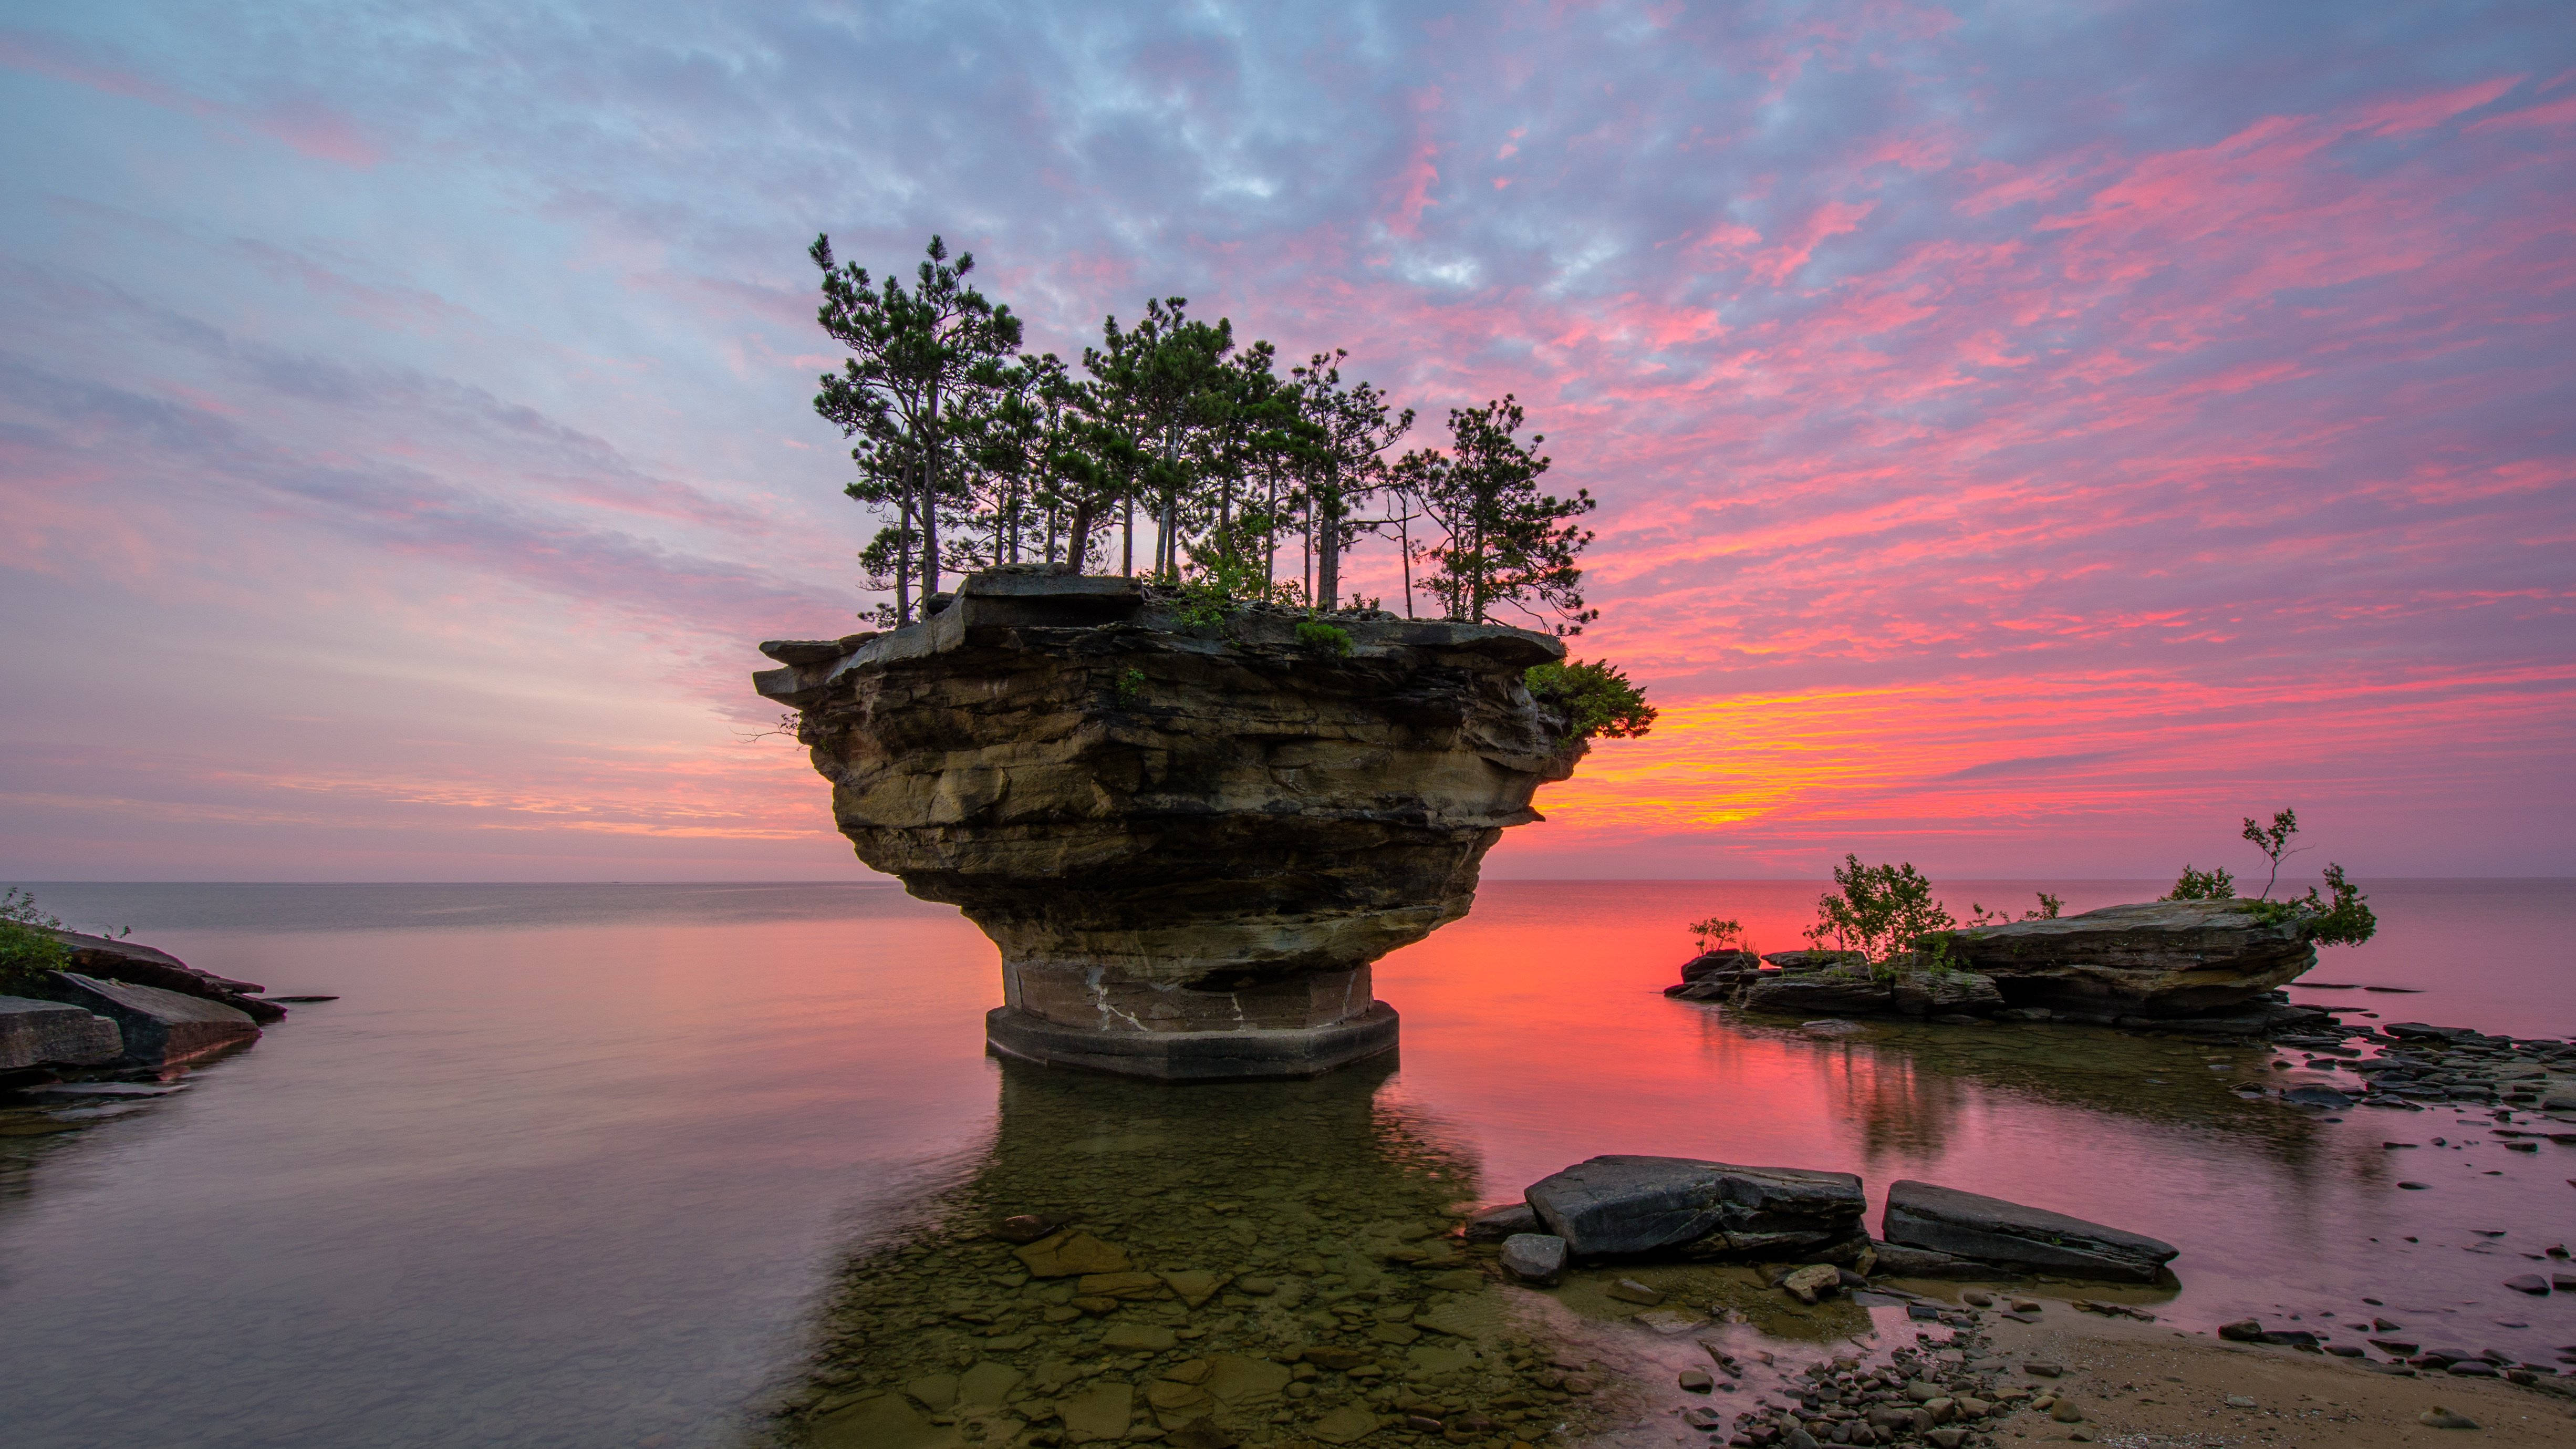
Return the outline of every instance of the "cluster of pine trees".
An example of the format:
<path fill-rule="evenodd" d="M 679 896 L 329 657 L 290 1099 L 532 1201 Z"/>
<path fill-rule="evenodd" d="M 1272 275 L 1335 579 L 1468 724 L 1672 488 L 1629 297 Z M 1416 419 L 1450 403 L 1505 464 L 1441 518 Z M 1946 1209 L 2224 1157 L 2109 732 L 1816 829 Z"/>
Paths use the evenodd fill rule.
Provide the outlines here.
<path fill-rule="evenodd" d="M 1021 320 L 969 283 L 974 260 L 932 239 L 911 283 L 836 260 L 826 235 L 808 253 L 822 274 L 821 326 L 850 352 L 840 371 L 824 374 L 814 407 L 849 437 L 859 476 L 845 491 L 889 520 L 860 556 L 872 588 L 892 590 L 881 622 L 908 623 L 946 574 L 1022 561 L 1105 571 L 1114 547 L 1119 572 L 1138 573 L 1139 512 L 1150 530 L 1147 576 L 1221 591 L 1225 597 L 1327 609 L 1376 605 L 1343 592 L 1344 562 L 1363 537 L 1386 539 L 1399 551 L 1408 616 L 1419 588 L 1446 618 L 1483 623 L 1507 608 L 1573 635 L 1589 620 L 1575 558 L 1593 537 L 1575 521 L 1596 505 L 1586 489 L 1562 499 L 1539 490 L 1550 463 L 1513 397 L 1449 413 L 1450 447 L 1395 453 L 1415 419 L 1367 382 L 1344 379 L 1339 349 L 1282 370 L 1271 342 L 1237 345 L 1230 321 L 1192 318 L 1182 297 L 1152 299 L 1131 327 L 1110 316 L 1076 369 L 1054 354 L 1023 354 Z"/>

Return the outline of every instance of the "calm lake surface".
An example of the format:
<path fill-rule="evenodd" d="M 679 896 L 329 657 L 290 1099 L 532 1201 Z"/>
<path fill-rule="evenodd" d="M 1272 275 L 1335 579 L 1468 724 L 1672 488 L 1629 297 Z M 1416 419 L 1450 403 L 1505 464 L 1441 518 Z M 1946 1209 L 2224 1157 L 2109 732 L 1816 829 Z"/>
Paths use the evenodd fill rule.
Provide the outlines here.
<path fill-rule="evenodd" d="M 203 968 L 343 1000 L 300 1008 L 253 1049 L 185 1074 L 186 1091 L 104 1114 L 77 1132 L 0 1139 L 0 1441 L 12 1445 L 717 1445 L 743 1442 L 802 1376 L 844 1264 L 921 1230 L 925 1204 L 968 1185 L 1043 1179 L 1117 1217 L 1174 1188 L 1115 1173 L 1081 1180 L 1085 1143 L 1269 1151 L 1259 1170 L 1292 1174 L 1303 1131 L 1401 1141 L 1408 1181 L 1488 1202 L 1572 1161 L 1614 1151 L 1860 1172 L 1876 1205 L 1890 1181 L 1918 1177 L 2102 1220 L 2179 1243 L 2180 1294 L 2140 1299 L 2187 1328 L 2246 1315 L 2353 1313 L 2367 1294 L 2424 1340 L 2539 1357 L 2576 1339 L 2576 1293 L 2531 1300 L 2499 1286 L 2545 1244 L 2576 1240 L 2576 1146 L 2508 1155 L 2482 1115 L 2352 1109 L 2337 1121 L 2235 1091 L 2331 1077 L 2272 1069 L 2273 1051 L 2139 1039 L 2081 1027 L 1881 1028 L 1827 1042 L 1659 996 L 1689 952 L 1685 922 L 1714 914 L 1743 919 L 1760 950 L 1790 949 L 1818 891 L 1808 883 L 1488 883 L 1473 915 L 1381 964 L 1378 992 L 1405 1015 L 1396 1068 L 1292 1089 L 1024 1080 L 982 1056 L 981 1013 L 999 1000 L 995 952 L 956 912 L 883 885 L 371 886 L 38 885 L 39 901 L 77 927 L 121 926 Z M 2380 939 L 2327 954 L 2299 999 L 2520 1036 L 2576 1035 L 2576 882 L 2374 882 Z M 2023 905 L 2044 887 L 2078 910 L 2157 894 L 2148 882 L 1945 886 L 1949 904 Z M 1316 1149 L 1316 1170 L 1364 1187 L 1374 1167 Z"/>

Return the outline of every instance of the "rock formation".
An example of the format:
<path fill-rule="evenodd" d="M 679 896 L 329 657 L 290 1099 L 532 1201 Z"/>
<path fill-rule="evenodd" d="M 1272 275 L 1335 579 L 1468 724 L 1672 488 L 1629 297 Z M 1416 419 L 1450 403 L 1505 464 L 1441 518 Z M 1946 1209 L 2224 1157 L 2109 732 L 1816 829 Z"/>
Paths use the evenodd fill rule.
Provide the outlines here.
<path fill-rule="evenodd" d="M 2316 950 L 2300 921 L 2268 920 L 2255 902 L 2223 900 L 2154 902 L 2109 907 L 2083 914 L 1964 929 L 1949 934 L 1944 959 L 1903 958 L 1877 973 L 1848 952 L 1785 951 L 1756 959 L 1743 952 L 1707 953 L 1682 967 L 1683 981 L 1665 994 L 1688 1000 L 1724 1001 L 1758 1014 L 1812 1016 L 2001 1017 L 2249 1033 L 2312 1021 L 2319 1013 L 2274 1004 L 2271 993 L 2315 964 Z"/>
<path fill-rule="evenodd" d="M 898 877 L 916 897 L 956 904 L 1001 948 L 1006 1004 L 987 1019 L 993 1049 L 1031 1060 L 1174 1078 L 1312 1074 L 1393 1046 L 1396 1015 L 1370 993 L 1370 963 L 1467 912 L 1483 855 L 1506 827 L 1530 821 L 1535 787 L 1567 776 L 1584 750 L 1563 714 L 1531 698 L 1523 671 L 1564 656 L 1557 640 L 1513 628 L 1399 620 L 1381 613 L 1331 615 L 1349 650 L 1298 637 L 1304 614 L 1255 610 L 1200 623 L 1135 581 L 1012 567 L 971 576 L 932 618 L 889 633 L 761 646 L 785 667 L 755 676 L 761 694 L 798 710 L 798 735 L 833 788 L 835 819 L 865 864 Z"/>
<path fill-rule="evenodd" d="M 1882 1218 L 1882 1233 L 1888 1244 L 2023 1270 L 2083 1278 L 2153 1283 L 2180 1250 L 2168 1242 L 2040 1209 L 1920 1181 L 1902 1180 L 1891 1185 Z"/>
<path fill-rule="evenodd" d="M 173 1065 L 260 1037 L 258 1024 L 241 1010 L 201 997 L 122 981 L 94 978 L 77 973 L 55 972 L 36 988 L 53 998 L 110 1020 L 120 1030 L 125 1061 L 146 1065 Z"/>
<path fill-rule="evenodd" d="M 2066 1010 L 2106 1010 L 2145 1016 L 2182 1016 L 2241 1008 L 2313 967 L 2318 957 L 2306 929 L 2296 920 L 2266 921 L 2253 901 L 2190 900 L 2118 905 L 2068 917 L 2030 920 L 1962 930 L 1952 935 L 1951 957 L 1960 967 L 1992 978 L 2007 1004 Z"/>

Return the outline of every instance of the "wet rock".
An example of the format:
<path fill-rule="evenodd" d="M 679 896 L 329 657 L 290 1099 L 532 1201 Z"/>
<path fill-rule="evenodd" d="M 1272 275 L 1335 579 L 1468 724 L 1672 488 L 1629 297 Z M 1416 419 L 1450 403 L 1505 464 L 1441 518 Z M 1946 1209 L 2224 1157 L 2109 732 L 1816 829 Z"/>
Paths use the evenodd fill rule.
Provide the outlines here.
<path fill-rule="evenodd" d="M 242 1011 L 210 999 L 122 981 L 102 980 L 77 973 L 57 972 L 27 989 L 45 997 L 77 1006 L 114 1021 L 121 1034 L 125 1060 L 152 1065 L 176 1064 L 258 1038 L 258 1024 Z"/>
<path fill-rule="evenodd" d="M 1567 1265 L 1569 1249 L 1566 1239 L 1556 1235 L 1524 1233 L 1511 1236 L 1504 1241 L 1499 1261 L 1502 1271 L 1521 1282 L 1546 1285 L 1556 1283 Z"/>
<path fill-rule="evenodd" d="M 1714 1378 L 1708 1371 L 1696 1368 L 1685 1368 L 1677 1376 L 1677 1386 L 1685 1392 L 1708 1393 L 1714 1389 Z"/>
<path fill-rule="evenodd" d="M 2354 1099 L 2337 1090 L 2326 1086 L 2310 1084 L 2289 1088 L 2283 1094 L 2283 1101 L 2293 1105 L 2338 1110 L 2351 1106 Z"/>
<path fill-rule="evenodd" d="M 114 1020 L 66 1002 L 0 995 L 0 1071 L 18 1070 L 41 1065 L 86 1066 L 114 1062 L 124 1054 L 120 1031 Z"/>
<path fill-rule="evenodd" d="M 899 1394 L 879 1394 L 864 1398 L 814 1420 L 809 1441 L 819 1449 L 948 1449 L 959 1442 L 952 1430 L 932 1424 Z"/>
<path fill-rule="evenodd" d="M 1381 1419 L 1356 1405 L 1344 1405 L 1330 1411 L 1307 1426 L 1307 1434 L 1328 1444 L 1345 1445 L 1355 1443 L 1373 1433 L 1380 1427 Z"/>
<path fill-rule="evenodd" d="M 1103 1334 L 1101 1341 L 1104 1348 L 1120 1351 L 1162 1352 L 1173 1348 L 1176 1343 L 1175 1331 L 1169 1327 L 1119 1321 L 1110 1325 Z"/>
<path fill-rule="evenodd" d="M 1803 1303 L 1814 1304 L 1822 1297 L 1835 1291 L 1840 1285 L 1841 1271 L 1831 1265 L 1813 1264 L 1798 1267 L 1783 1277 L 1779 1286 Z"/>
<path fill-rule="evenodd" d="M 2001 1008 L 2005 1002 L 1993 977 L 1968 971 L 1911 971 L 1899 977 L 1891 986 L 1895 1009 L 1908 1016 L 1931 1016 L 1937 1014 L 1973 1015 L 1982 1011 Z"/>
<path fill-rule="evenodd" d="M 1015 1249 L 1015 1255 L 1033 1277 L 1052 1278 L 1125 1271 L 1131 1266 L 1124 1251 L 1084 1231 L 1058 1232 Z"/>
<path fill-rule="evenodd" d="M 1176 1271 L 1158 1275 L 1188 1307 L 1195 1308 L 1202 1306 L 1230 1281 L 1230 1275 L 1202 1270 Z"/>
<path fill-rule="evenodd" d="M 1006 1218 L 995 1227 L 995 1236 L 1014 1244 L 1030 1244 L 1051 1234 L 1060 1226 L 1054 1219 L 1043 1215 L 1021 1214 Z"/>
<path fill-rule="evenodd" d="M 2137 1282 L 2152 1282 L 2180 1249 L 2159 1240 L 2045 1210 L 1908 1179 L 1890 1186 L 1881 1232 L 1887 1242 L 2053 1273 Z"/>
<path fill-rule="evenodd" d="M 2503 1286 L 2515 1291 L 2536 1296 L 2548 1296 L 2551 1291 L 2551 1284 L 2548 1279 L 2536 1274 L 2524 1274 L 2504 1280 Z"/>
<path fill-rule="evenodd" d="M 1817 1249 L 1860 1246 L 1864 1198 L 1859 1178 L 1851 1174 L 1740 1166 L 1692 1159 L 1604 1155 L 1562 1170 L 1527 1189 L 1527 1200 L 1544 1223 L 1581 1259 L 1657 1255 L 1708 1258 L 1805 1256 Z"/>
<path fill-rule="evenodd" d="M 1935 1251 L 1881 1242 L 1872 1245 L 1875 1262 L 1871 1272 L 1896 1277 L 1986 1280 L 2012 1274 L 1996 1265 Z"/>
<path fill-rule="evenodd" d="M 1623 1301 L 1651 1307 L 1663 1303 L 1664 1295 L 1650 1287 L 1633 1279 L 1622 1278 L 1614 1281 L 1605 1291 L 1607 1296 Z"/>
<path fill-rule="evenodd" d="M 1111 1380 L 1097 1380 L 1060 1400 L 1058 1413 L 1069 1441 L 1076 1444 L 1120 1439 L 1127 1435 L 1134 1415 L 1134 1390 L 1132 1384 Z"/>
<path fill-rule="evenodd" d="M 1512 1203 L 1483 1210 L 1470 1217 L 1465 1225 L 1464 1238 L 1468 1243 L 1499 1242 L 1515 1234 L 1543 1232 L 1535 1211 L 1525 1201 Z"/>
<path fill-rule="evenodd" d="M 1949 958 L 1968 970 L 1990 977 L 2013 1006 L 2083 1011 L 2136 1011 L 2159 1017 L 2205 1014 L 2255 1002 L 2315 964 L 2315 949 L 2296 922 L 2267 923 L 2258 917 L 2251 903 L 2238 901 L 2161 901 L 2110 907 L 2077 915 L 1964 929 L 1949 936 Z"/>
<path fill-rule="evenodd" d="M 1077 1303 L 1083 1297 L 1117 1300 L 1137 1300 L 1158 1297 L 1163 1289 L 1162 1281 L 1157 1275 L 1135 1271 L 1086 1274 L 1077 1279 Z"/>

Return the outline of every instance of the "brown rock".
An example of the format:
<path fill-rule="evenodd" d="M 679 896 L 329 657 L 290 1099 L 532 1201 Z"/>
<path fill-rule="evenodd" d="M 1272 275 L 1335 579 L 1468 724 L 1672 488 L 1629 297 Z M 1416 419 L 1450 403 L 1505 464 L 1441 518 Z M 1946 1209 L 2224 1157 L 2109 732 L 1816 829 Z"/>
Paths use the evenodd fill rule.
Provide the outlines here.
<path fill-rule="evenodd" d="M 1070 1231 L 1053 1234 L 1013 1250 L 1015 1255 L 1033 1277 L 1050 1278 L 1126 1271 L 1131 1264 L 1122 1250 L 1086 1232 Z"/>

